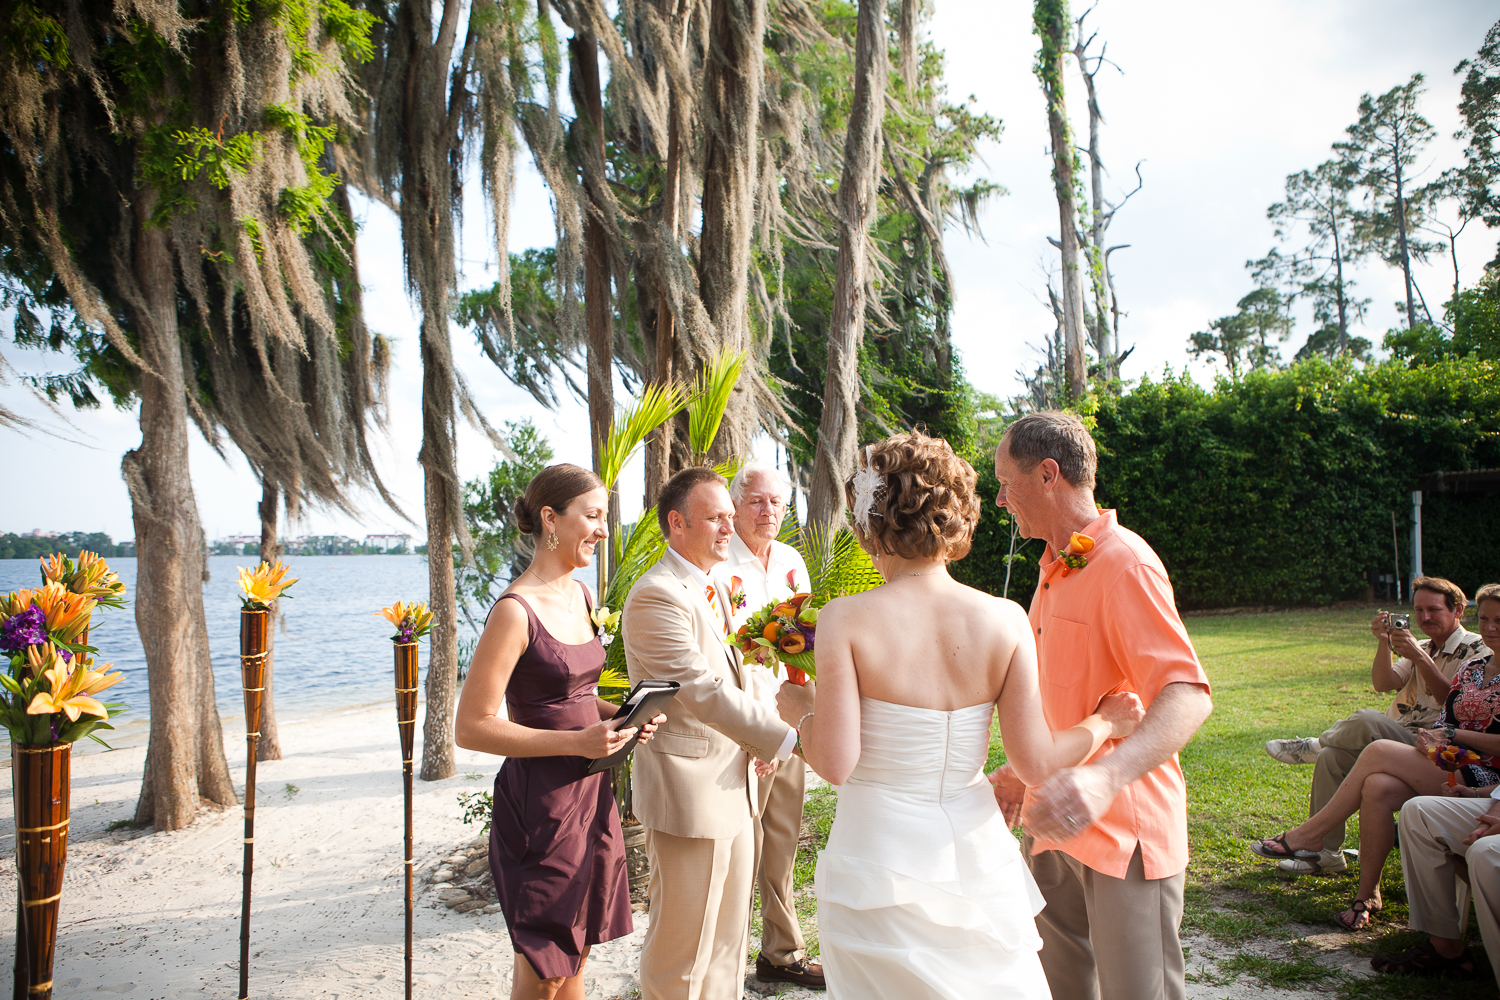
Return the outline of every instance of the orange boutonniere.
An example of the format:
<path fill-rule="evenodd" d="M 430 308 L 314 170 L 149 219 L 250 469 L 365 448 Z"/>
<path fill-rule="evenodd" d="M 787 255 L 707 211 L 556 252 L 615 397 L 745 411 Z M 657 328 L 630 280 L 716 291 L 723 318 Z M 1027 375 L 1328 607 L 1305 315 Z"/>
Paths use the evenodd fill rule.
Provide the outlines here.
<path fill-rule="evenodd" d="M 729 600 L 732 612 L 737 612 L 745 608 L 747 601 L 742 580 L 737 576 L 731 576 Z"/>
<path fill-rule="evenodd" d="M 1088 562 L 1086 554 L 1091 551 L 1095 544 L 1094 539 L 1082 533 L 1073 532 L 1067 546 L 1061 556 L 1064 566 L 1060 575 L 1066 577 L 1071 570 L 1084 568 Z"/>

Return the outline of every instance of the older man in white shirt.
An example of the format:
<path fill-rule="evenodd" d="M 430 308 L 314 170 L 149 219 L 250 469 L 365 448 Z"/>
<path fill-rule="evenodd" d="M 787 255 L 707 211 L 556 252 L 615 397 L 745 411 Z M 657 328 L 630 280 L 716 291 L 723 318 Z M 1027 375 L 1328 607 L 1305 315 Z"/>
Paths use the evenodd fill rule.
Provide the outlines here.
<path fill-rule="evenodd" d="M 802 820 L 805 789 L 805 763 L 795 755 L 758 783 L 760 812 L 755 829 L 756 868 L 763 924 L 762 946 L 756 961 L 757 978 L 767 981 L 785 981 L 820 989 L 825 987 L 822 966 L 808 962 L 793 899 L 793 873 Z M 774 466 L 752 463 L 741 469 L 729 486 L 736 512 L 727 560 L 715 567 L 715 582 L 727 599 L 734 631 L 756 611 L 770 601 L 808 590 L 811 582 L 805 562 L 796 549 L 777 540 L 792 487 Z M 773 707 L 781 680 L 763 665 L 745 666 L 752 671 L 755 696 Z"/>

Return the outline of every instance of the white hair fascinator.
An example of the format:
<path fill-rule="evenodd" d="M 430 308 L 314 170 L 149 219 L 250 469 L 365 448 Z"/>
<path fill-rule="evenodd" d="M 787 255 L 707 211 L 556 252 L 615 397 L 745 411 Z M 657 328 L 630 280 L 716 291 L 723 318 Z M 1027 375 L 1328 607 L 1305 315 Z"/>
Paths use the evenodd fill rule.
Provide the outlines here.
<path fill-rule="evenodd" d="M 853 518 L 863 533 L 869 534 L 869 519 L 871 515 L 883 516 L 873 509 L 885 498 L 888 490 L 885 477 L 870 465 L 874 446 L 868 445 L 866 449 L 866 466 L 857 470 L 852 479 L 854 493 Z"/>

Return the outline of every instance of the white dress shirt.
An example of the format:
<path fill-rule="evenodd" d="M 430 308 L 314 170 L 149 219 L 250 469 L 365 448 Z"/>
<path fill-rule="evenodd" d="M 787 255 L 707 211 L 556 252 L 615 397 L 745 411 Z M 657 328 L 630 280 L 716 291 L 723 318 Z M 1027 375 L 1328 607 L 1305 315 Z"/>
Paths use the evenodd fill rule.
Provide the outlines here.
<path fill-rule="evenodd" d="M 728 592 L 719 581 L 711 577 L 669 545 L 667 551 L 681 565 L 687 569 L 692 577 L 704 586 L 704 598 L 707 602 L 707 590 L 711 588 L 718 590 L 719 600 L 724 601 Z M 741 665 L 747 680 L 747 692 L 763 701 L 767 700 L 761 692 L 762 686 L 755 671 L 758 670 L 775 680 L 773 675 L 764 667 L 747 661 Z M 777 754 L 777 759 L 783 761 L 789 759 L 797 742 L 797 731 L 790 728 Z M 733 558 L 734 546 L 739 540 L 737 535 L 732 535 L 730 541 L 731 560 Z M 744 619 L 743 616 L 738 623 L 731 621 L 730 631 L 733 632 Z M 801 580 L 808 579 L 804 563 Z M 770 704 L 774 708 L 774 688 L 771 693 Z M 801 564 L 801 557 L 793 549 L 791 551 Z M 728 576 L 724 575 L 724 583 L 728 582 Z M 725 607 L 730 607 L 726 602 Z"/>
<path fill-rule="evenodd" d="M 736 631 L 754 613 L 771 601 L 810 590 L 810 576 L 803 558 L 795 548 L 779 541 L 772 540 L 768 561 L 764 567 L 737 532 L 730 538 L 728 558 L 713 570 L 722 594 L 730 595 L 742 591 L 745 600 L 744 607 L 736 608 L 731 597 L 728 604 L 731 618 L 731 632 Z M 753 664 L 754 694 L 765 703 L 774 706 L 781 680 L 764 665 Z M 736 577 L 739 581 L 738 587 L 733 583 Z"/>

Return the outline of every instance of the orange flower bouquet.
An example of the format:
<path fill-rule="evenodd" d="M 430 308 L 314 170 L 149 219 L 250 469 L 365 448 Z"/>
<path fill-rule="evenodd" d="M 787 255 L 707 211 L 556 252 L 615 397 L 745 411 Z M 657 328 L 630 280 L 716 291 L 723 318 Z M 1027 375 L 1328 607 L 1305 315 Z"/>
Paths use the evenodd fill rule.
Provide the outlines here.
<path fill-rule="evenodd" d="M 1482 759 L 1481 755 L 1471 749 L 1452 742 L 1441 744 L 1433 744 L 1424 748 L 1427 755 L 1436 765 L 1448 773 L 1448 783 L 1451 787 L 1457 784 L 1456 771 L 1464 766 L 1479 763 Z"/>
<path fill-rule="evenodd" d="M 773 601 L 754 613 L 727 641 L 737 646 L 746 657 L 754 655 L 782 662 L 788 667 L 788 679 L 797 684 L 804 684 L 809 677 L 815 677 L 814 648 L 818 610 L 810 593 L 802 592 L 785 599 Z"/>

